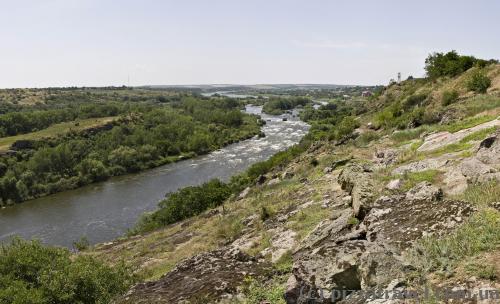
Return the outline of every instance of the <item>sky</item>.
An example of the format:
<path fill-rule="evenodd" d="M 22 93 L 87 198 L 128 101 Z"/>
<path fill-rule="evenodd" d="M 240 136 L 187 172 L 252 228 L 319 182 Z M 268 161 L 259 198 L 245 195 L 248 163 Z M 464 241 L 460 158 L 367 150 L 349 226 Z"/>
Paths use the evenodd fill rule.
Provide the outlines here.
<path fill-rule="evenodd" d="M 487 59 L 500 57 L 500 40 L 497 35 L 500 28 L 500 1 L 426 0 L 413 1 L 371 0 L 301 0 L 140 0 L 0 0 L 0 88 L 25 87 L 140 85 L 299 83 L 365 85 L 386 84 L 401 71 L 403 79 L 410 75 L 420 77 L 424 75 L 424 60 L 430 52 L 453 50 Z"/>

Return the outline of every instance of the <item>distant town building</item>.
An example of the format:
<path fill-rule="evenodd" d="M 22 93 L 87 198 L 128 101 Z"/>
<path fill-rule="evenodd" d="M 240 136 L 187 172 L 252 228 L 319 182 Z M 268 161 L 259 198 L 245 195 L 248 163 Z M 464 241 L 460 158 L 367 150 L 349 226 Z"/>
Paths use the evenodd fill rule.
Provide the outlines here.
<path fill-rule="evenodd" d="M 368 97 L 373 95 L 372 92 L 368 91 L 363 91 L 361 94 L 362 97 Z"/>

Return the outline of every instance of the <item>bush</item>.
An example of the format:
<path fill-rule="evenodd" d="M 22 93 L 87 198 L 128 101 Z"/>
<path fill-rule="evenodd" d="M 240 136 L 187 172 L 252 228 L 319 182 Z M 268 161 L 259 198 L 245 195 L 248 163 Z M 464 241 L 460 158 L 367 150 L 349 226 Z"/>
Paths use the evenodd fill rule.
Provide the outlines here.
<path fill-rule="evenodd" d="M 214 179 L 199 186 L 186 187 L 172 194 L 165 200 L 159 203 L 160 209 L 151 214 L 144 216 L 130 234 L 133 234 L 150 231 L 160 227 L 175 223 L 182 220 L 199 214 L 208 209 L 217 207 L 223 203 L 229 196 L 232 192 L 229 185 L 218 180 Z"/>
<path fill-rule="evenodd" d="M 459 96 L 458 92 L 455 90 L 450 90 L 452 91 L 447 91 L 443 92 L 442 99 L 442 105 L 445 106 L 449 105 L 456 102 Z"/>
<path fill-rule="evenodd" d="M 0 250 L 0 303 L 52 303 L 57 304 L 62 303 L 108 303 L 116 296 L 125 292 L 133 282 L 134 278 L 124 266 L 110 267 L 90 256 L 80 256 L 72 257 L 68 249 L 45 247 L 36 241 L 24 241 L 16 238 L 8 245 L 4 245 Z"/>
<path fill-rule="evenodd" d="M 359 123 L 355 118 L 351 116 L 348 116 L 343 118 L 341 122 L 335 127 L 333 135 L 333 139 L 338 140 L 344 140 L 351 137 L 354 130 L 359 127 Z"/>
<path fill-rule="evenodd" d="M 491 86 L 491 81 L 489 77 L 483 72 L 479 70 L 473 73 L 469 79 L 467 83 L 467 87 L 468 89 L 477 93 L 486 93 L 487 89 Z"/>

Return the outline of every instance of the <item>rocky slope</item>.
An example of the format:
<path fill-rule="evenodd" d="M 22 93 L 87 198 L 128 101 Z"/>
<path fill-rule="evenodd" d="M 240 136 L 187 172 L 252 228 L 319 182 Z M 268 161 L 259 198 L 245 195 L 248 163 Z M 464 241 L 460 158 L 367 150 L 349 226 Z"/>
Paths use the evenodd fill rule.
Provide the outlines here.
<path fill-rule="evenodd" d="M 91 253 L 113 262 L 124 258 L 146 281 L 135 286 L 117 303 L 396 303 L 403 300 L 382 297 L 370 298 L 367 292 L 386 291 L 393 293 L 430 287 L 463 288 L 474 292 L 500 287 L 500 132 L 498 82 L 496 77 L 488 94 L 482 97 L 470 96 L 448 109 L 452 118 L 457 108 L 476 109 L 468 118 L 401 131 L 370 130 L 372 115 L 358 117 L 362 125 L 357 131 L 359 138 L 341 144 L 325 141 L 314 144 L 304 153 L 282 168 L 276 168 L 240 194 L 229 199 L 222 207 L 146 235 L 128 238 L 97 246 Z M 438 85 L 431 93 L 439 95 L 443 87 L 456 86 L 461 77 Z M 396 86 L 380 97 L 379 101 L 401 89 Z M 375 134 L 371 140 L 363 140 L 363 134 L 369 132 Z M 439 301 L 439 295 L 432 293 L 426 300 Z M 489 72 L 498 76 L 497 69 Z M 476 299 L 471 302 L 489 302 Z"/>

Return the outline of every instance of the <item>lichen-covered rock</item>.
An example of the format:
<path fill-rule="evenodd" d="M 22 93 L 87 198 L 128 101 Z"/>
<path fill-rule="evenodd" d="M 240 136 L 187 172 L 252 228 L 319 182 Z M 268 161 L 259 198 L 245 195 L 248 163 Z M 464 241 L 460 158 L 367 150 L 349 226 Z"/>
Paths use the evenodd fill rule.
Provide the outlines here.
<path fill-rule="evenodd" d="M 403 195 L 384 196 L 376 200 L 360 223 L 353 222 L 354 210 L 345 209 L 335 218 L 323 222 L 304 240 L 304 244 L 294 253 L 293 284 L 287 290 L 287 303 L 308 303 L 294 297 L 298 290 L 312 291 L 323 290 L 325 299 L 330 297 L 332 290 L 366 290 L 387 288 L 395 279 L 403 281 L 406 269 L 403 252 L 419 239 L 425 236 L 434 234 L 439 236 L 447 234 L 453 230 L 475 211 L 471 205 L 465 202 L 441 200 L 441 193 L 440 189 L 424 181 Z M 348 302 L 346 298 L 342 303 L 363 303 L 360 298 L 355 298 L 355 291 Z M 329 299 L 319 303 L 331 303 Z M 374 299 L 372 303 L 378 303 Z"/>
<path fill-rule="evenodd" d="M 396 163 L 398 156 L 398 152 L 395 150 L 391 149 L 387 149 L 387 150 L 376 151 L 372 159 L 375 165 L 382 168 L 387 167 Z"/>
<path fill-rule="evenodd" d="M 386 185 L 386 189 L 391 190 L 397 190 L 401 188 L 403 184 L 401 180 L 402 179 L 396 179 L 389 181 L 390 182 Z"/>
<path fill-rule="evenodd" d="M 406 200 L 411 202 L 420 201 L 434 201 L 439 200 L 443 197 L 443 193 L 441 189 L 433 185 L 429 182 L 424 181 L 418 184 L 406 193 Z"/>
<path fill-rule="evenodd" d="M 132 303 L 136 304 L 163 303 L 181 303 L 203 299 L 207 303 L 215 302 L 229 294 L 237 294 L 237 287 L 243 283 L 244 278 L 248 276 L 261 277 L 268 271 L 270 266 L 266 263 L 259 262 L 250 256 L 235 248 L 231 247 L 225 247 L 217 250 L 197 255 L 181 262 L 172 270 L 156 281 L 141 283 L 135 286 L 122 298 L 117 301 L 117 303 Z"/>
<path fill-rule="evenodd" d="M 350 194 L 352 198 L 352 205 L 355 216 L 363 217 L 369 210 L 373 201 L 373 196 L 374 194 L 371 174 L 370 169 L 360 165 L 354 164 L 343 169 L 338 178 L 338 181 L 342 188 Z"/>

